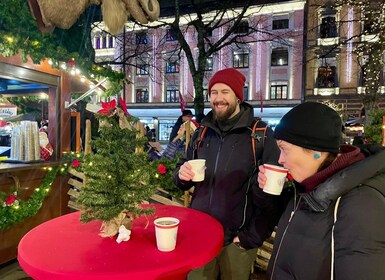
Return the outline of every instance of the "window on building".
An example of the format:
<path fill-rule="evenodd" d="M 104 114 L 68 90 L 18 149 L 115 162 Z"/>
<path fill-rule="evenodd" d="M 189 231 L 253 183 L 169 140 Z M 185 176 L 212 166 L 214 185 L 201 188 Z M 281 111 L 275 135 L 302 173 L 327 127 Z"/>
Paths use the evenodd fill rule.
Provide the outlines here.
<path fill-rule="evenodd" d="M 101 47 L 101 39 L 100 35 L 96 35 L 95 45 L 95 49 L 100 49 Z"/>
<path fill-rule="evenodd" d="M 333 88 L 337 86 L 336 79 L 336 67 L 334 66 L 327 65 L 323 65 L 318 68 L 317 85 L 318 88 Z"/>
<path fill-rule="evenodd" d="M 176 41 L 177 39 L 177 35 L 176 31 L 170 28 L 171 29 L 167 29 L 166 32 L 166 41 Z"/>
<path fill-rule="evenodd" d="M 114 37 L 113 36 L 109 36 L 109 45 L 108 43 L 109 47 L 108 45 L 109 48 L 114 48 L 115 46 L 114 41 Z"/>
<path fill-rule="evenodd" d="M 139 103 L 148 103 L 149 101 L 149 96 L 148 89 L 146 88 L 139 88 L 137 89 L 136 90 L 136 102 Z"/>
<path fill-rule="evenodd" d="M 208 71 L 212 71 L 213 69 L 213 56 L 211 55 L 208 59 L 207 57 L 205 70 Z"/>
<path fill-rule="evenodd" d="M 331 38 L 338 37 L 337 29 L 336 16 L 334 15 L 327 15 L 329 16 L 325 16 L 321 19 L 320 30 L 320 38 Z"/>
<path fill-rule="evenodd" d="M 249 66 L 249 53 L 246 51 L 241 51 L 243 52 L 236 51 L 238 52 L 233 52 L 233 67 L 236 68 L 248 68 Z"/>
<path fill-rule="evenodd" d="M 147 32 L 139 32 L 135 34 L 137 35 L 135 37 L 136 43 L 136 45 L 141 45 L 141 44 L 145 45 L 148 44 L 148 36 Z"/>
<path fill-rule="evenodd" d="M 203 94 L 204 102 L 208 102 L 209 100 L 208 88 L 206 86 L 203 90 Z"/>
<path fill-rule="evenodd" d="M 179 73 L 179 61 L 175 60 L 170 60 L 166 62 L 166 73 Z"/>
<path fill-rule="evenodd" d="M 102 48 L 105 49 L 107 48 L 107 37 L 104 35 L 102 38 Z"/>
<path fill-rule="evenodd" d="M 167 87 L 166 90 L 166 98 L 165 98 L 167 103 L 179 103 L 179 90 L 175 87 Z"/>
<path fill-rule="evenodd" d="M 272 82 L 270 86 L 270 99 L 272 100 L 276 100 L 287 99 L 288 97 L 288 86 L 286 81 L 274 81 L 276 82 Z"/>
<path fill-rule="evenodd" d="M 287 66 L 288 64 L 288 49 L 286 48 L 276 48 L 272 50 L 271 57 L 271 66 Z"/>
<path fill-rule="evenodd" d="M 289 27 L 289 19 L 285 18 L 287 19 L 273 19 L 272 25 L 272 29 L 275 30 L 284 29 L 288 29 Z"/>
<path fill-rule="evenodd" d="M 249 100 L 249 93 L 248 86 L 245 86 L 243 90 L 244 96 L 244 100 L 247 100 L 245 101 Z"/>
<path fill-rule="evenodd" d="M 245 34 L 249 32 L 249 22 L 247 21 L 241 21 L 237 27 L 235 28 L 234 33 L 237 34 Z"/>
<path fill-rule="evenodd" d="M 148 65 L 146 64 L 138 65 L 137 63 L 136 70 L 136 75 L 148 75 L 149 71 L 148 73 Z"/>

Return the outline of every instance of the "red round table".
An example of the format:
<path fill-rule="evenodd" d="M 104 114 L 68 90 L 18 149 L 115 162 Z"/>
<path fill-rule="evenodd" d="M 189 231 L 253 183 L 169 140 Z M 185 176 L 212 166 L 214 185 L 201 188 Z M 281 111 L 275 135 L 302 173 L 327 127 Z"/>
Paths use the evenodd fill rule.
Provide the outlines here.
<path fill-rule="evenodd" d="M 204 265 L 213 259 L 219 252 L 223 245 L 223 228 L 219 222 L 207 214 L 185 207 L 150 204 L 143 207 L 155 207 L 155 214 L 149 217 L 142 216 L 134 221 L 130 240 L 117 244 L 116 237 L 110 238 L 103 238 L 98 235 L 101 222 L 95 221 L 86 224 L 80 223 L 80 213 L 76 212 L 59 217 L 46 222 L 29 231 L 21 240 L 18 247 L 18 260 L 20 265 L 27 274 L 35 279 L 61 280 L 59 279 L 83 280 L 90 279 L 94 280 L 103 279 L 131 279 L 135 280 L 158 279 L 184 279 L 190 270 Z M 176 248 L 171 252 L 161 252 L 156 248 L 155 231 L 153 220 L 157 217 L 173 216 L 180 220 Z"/>

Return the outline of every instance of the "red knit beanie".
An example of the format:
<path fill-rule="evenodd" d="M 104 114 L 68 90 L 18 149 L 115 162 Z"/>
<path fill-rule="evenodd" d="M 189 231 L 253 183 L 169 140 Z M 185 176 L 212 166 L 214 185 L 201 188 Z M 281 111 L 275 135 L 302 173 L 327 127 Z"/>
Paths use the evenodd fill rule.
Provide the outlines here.
<path fill-rule="evenodd" d="M 244 87 L 245 81 L 246 79 L 244 75 L 237 70 L 233 68 L 229 68 L 218 71 L 214 74 L 209 83 L 208 89 L 208 93 L 210 96 L 212 86 L 217 83 L 223 83 L 229 86 L 234 92 L 237 97 L 243 102 L 244 98 Z"/>

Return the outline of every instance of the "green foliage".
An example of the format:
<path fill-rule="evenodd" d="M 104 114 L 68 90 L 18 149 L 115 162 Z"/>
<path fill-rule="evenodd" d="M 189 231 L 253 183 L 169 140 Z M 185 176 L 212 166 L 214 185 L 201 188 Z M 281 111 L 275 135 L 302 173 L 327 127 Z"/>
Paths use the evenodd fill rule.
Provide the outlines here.
<path fill-rule="evenodd" d="M 57 28 L 51 33 L 42 33 L 39 29 L 35 20 L 29 10 L 27 1 L 23 0 L 0 0 L 0 55 L 7 57 L 19 54 L 25 63 L 29 56 L 36 65 L 48 57 L 53 61 L 53 67 L 59 68 L 59 62 L 66 62 L 71 59 L 76 60 L 76 67 L 80 69 L 86 76 L 92 74 L 96 77 L 107 77 L 113 81 L 117 79 L 123 80 L 121 72 L 117 72 L 108 67 L 103 67 L 95 65 L 95 52 L 92 45 L 91 38 L 91 26 L 92 8 L 89 8 L 86 12 L 81 15 L 73 26 L 67 30 Z"/>
<path fill-rule="evenodd" d="M 173 173 L 181 155 L 182 154 L 177 154 L 177 156 L 173 159 L 162 158 L 158 160 L 151 162 L 151 184 L 159 187 L 169 193 L 174 197 L 179 198 L 185 193 L 181 189 L 174 185 L 173 180 Z M 165 168 L 161 167 L 162 164 Z M 164 171 L 162 171 L 165 170 L 165 174 Z"/>
<path fill-rule="evenodd" d="M 385 110 L 375 110 L 371 115 L 371 122 L 369 125 L 365 126 L 365 136 L 369 141 L 371 143 L 376 143 L 381 144 L 383 139 L 382 134 L 382 125 L 383 127 L 382 120 L 383 116 L 385 116 Z"/>
<path fill-rule="evenodd" d="M 2 193 L 0 201 L 0 230 L 4 230 L 9 228 L 15 224 L 22 222 L 25 218 L 31 217 L 37 214 L 41 207 L 45 199 L 49 193 L 53 182 L 60 167 L 55 167 L 47 172 L 39 187 L 37 187 L 31 197 L 27 201 L 18 200 L 16 191 L 14 194 L 16 199 L 11 205 L 6 205 L 5 200 L 10 194 L 6 194 Z"/>
<path fill-rule="evenodd" d="M 81 189 L 78 202 L 84 206 L 86 210 L 82 213 L 81 222 L 87 222 L 94 220 L 109 221 L 123 211 L 138 215 L 145 213 L 151 213 L 152 210 L 144 210 L 139 205 L 144 201 L 148 201 L 150 197 L 155 191 L 155 186 L 150 184 L 150 174 L 148 168 L 148 161 L 147 154 L 143 152 L 135 152 L 136 147 L 143 147 L 146 139 L 136 137 L 138 131 L 133 127 L 135 123 L 137 119 L 131 116 L 126 117 L 132 127 L 120 129 L 118 116 L 116 114 L 112 116 L 98 115 L 99 120 L 101 124 L 99 137 L 90 142 L 96 152 L 85 156 L 83 162 L 82 167 L 87 179 L 85 187 Z"/>

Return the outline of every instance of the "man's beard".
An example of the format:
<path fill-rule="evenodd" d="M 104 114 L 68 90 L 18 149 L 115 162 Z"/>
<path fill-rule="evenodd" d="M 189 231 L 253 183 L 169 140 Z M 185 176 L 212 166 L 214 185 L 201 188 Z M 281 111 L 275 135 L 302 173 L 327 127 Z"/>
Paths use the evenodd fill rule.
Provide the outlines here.
<path fill-rule="evenodd" d="M 214 118 L 215 119 L 220 122 L 222 122 L 228 120 L 236 110 L 236 104 L 232 104 L 225 102 L 216 102 L 212 105 L 212 109 Z M 220 105 L 226 105 L 228 106 L 226 110 L 219 113 L 217 113 L 216 108 L 215 106 L 219 104 Z"/>

